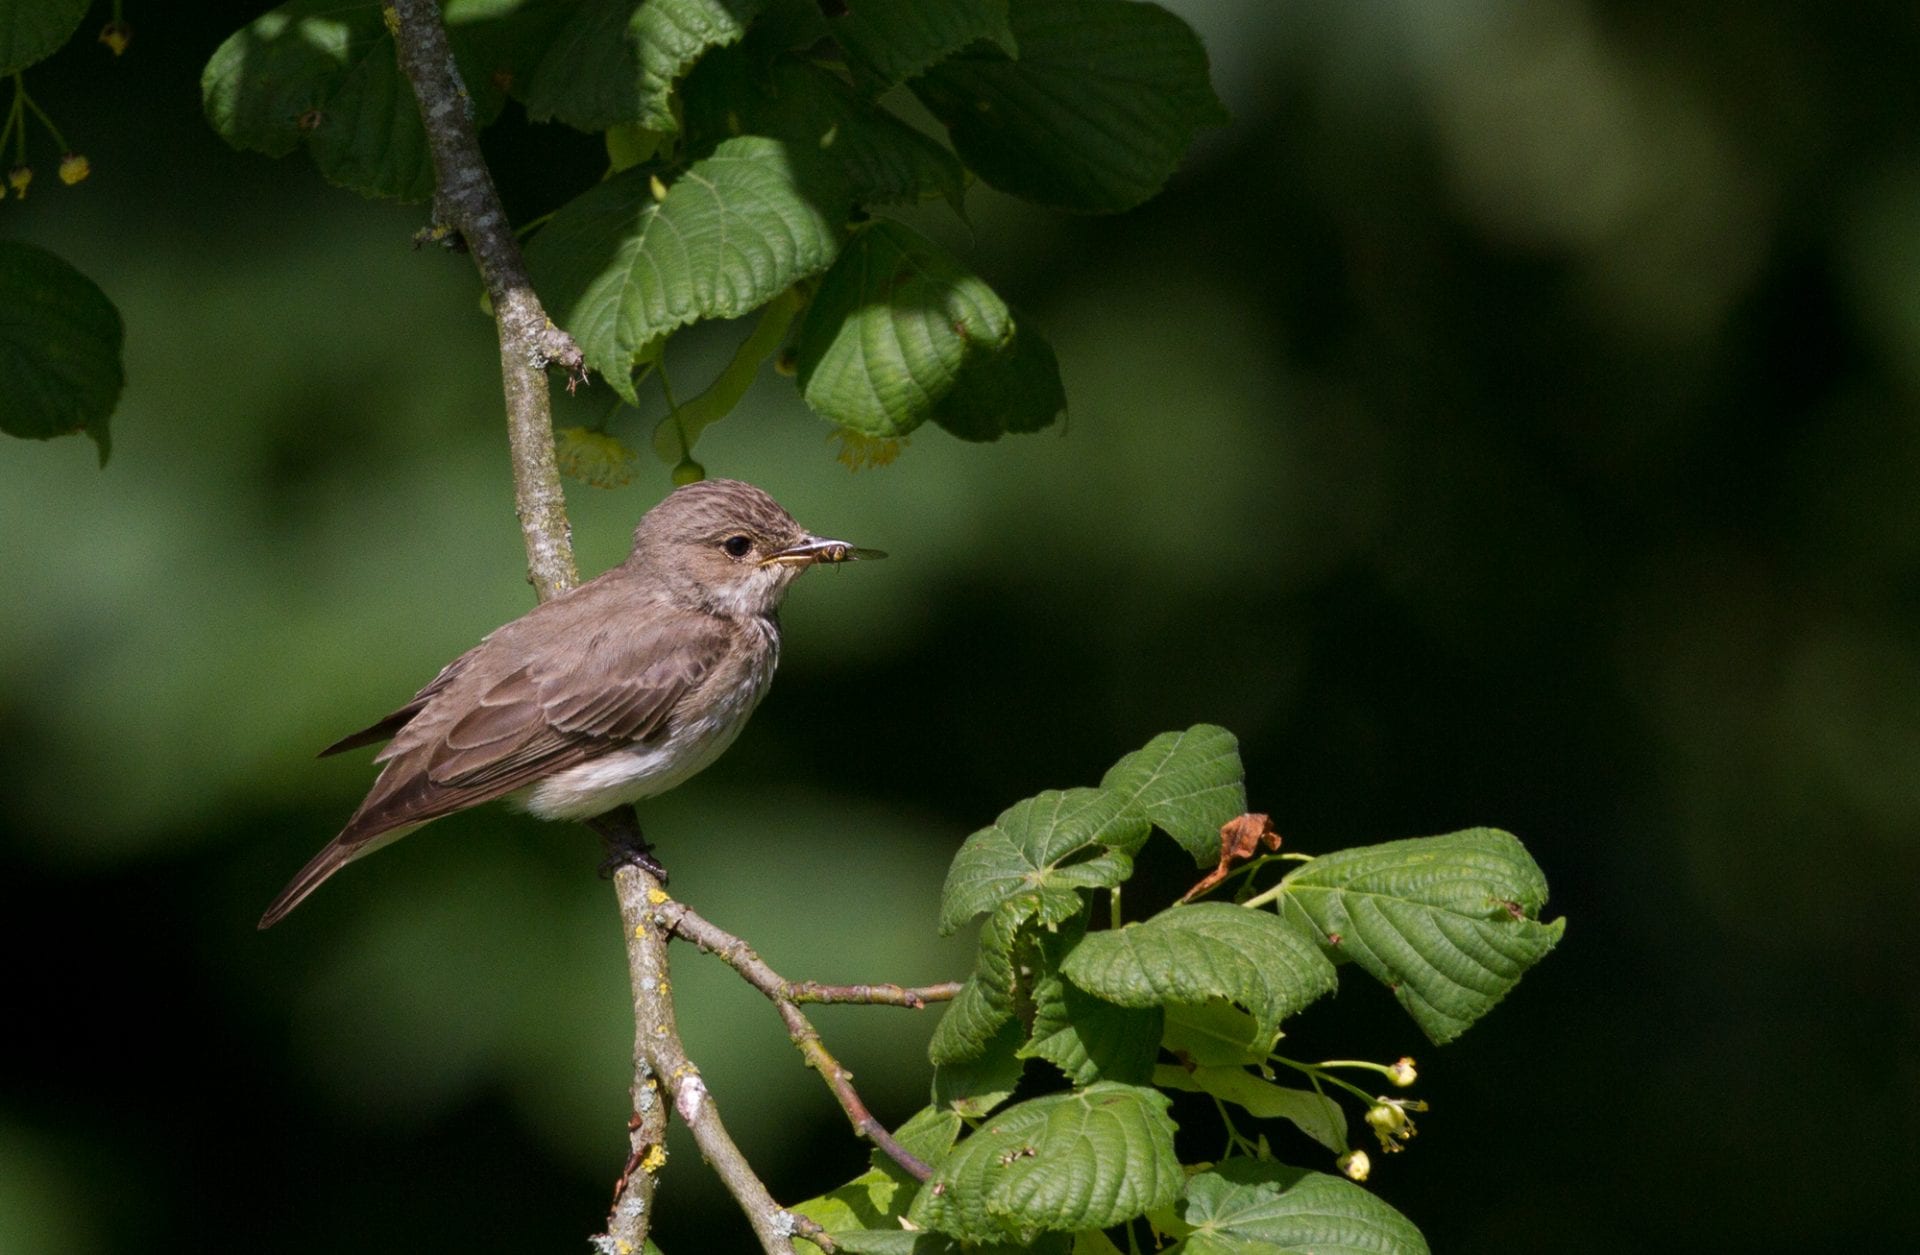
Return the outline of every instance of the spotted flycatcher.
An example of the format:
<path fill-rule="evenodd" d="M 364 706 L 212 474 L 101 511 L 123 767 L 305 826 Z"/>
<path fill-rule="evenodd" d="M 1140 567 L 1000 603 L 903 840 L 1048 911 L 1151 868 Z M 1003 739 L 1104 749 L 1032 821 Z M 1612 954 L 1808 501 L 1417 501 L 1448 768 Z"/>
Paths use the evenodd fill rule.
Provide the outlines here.
<path fill-rule="evenodd" d="M 777 611 L 795 576 L 813 564 L 885 556 L 812 535 L 764 492 L 743 482 L 716 479 L 679 488 L 642 517 L 630 556 L 619 566 L 503 626 L 447 666 L 398 711 L 325 749 L 325 755 L 391 738 L 374 759 L 385 767 L 341 833 L 300 871 L 260 919 L 261 929 L 276 923 L 345 864 L 445 815 L 501 797 L 512 797 L 538 818 L 586 821 L 607 838 L 615 854 L 659 870 L 633 821 L 630 803 L 667 791 L 713 762 L 738 735 L 772 679 L 781 647 Z"/>

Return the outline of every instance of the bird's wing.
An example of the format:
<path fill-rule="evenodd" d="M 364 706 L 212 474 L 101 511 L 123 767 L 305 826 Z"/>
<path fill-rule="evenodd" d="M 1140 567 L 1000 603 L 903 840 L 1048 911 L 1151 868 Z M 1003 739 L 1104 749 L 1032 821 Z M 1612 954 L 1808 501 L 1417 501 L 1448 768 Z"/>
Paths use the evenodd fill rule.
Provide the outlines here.
<path fill-rule="evenodd" d="M 569 652 L 566 668 L 539 658 L 491 679 L 478 649 L 457 660 L 416 699 L 421 705 L 395 726 L 395 741 L 380 755 L 388 761 L 375 785 L 343 830 L 299 872 L 261 918 L 261 929 L 275 924 L 345 864 L 419 824 L 508 794 L 547 775 L 660 732 L 678 703 L 724 662 L 730 637 L 723 624 L 691 613 L 645 629 L 595 633 L 589 649 Z M 465 701 L 474 696 L 473 708 L 454 720 L 436 719 L 438 703 Z"/>
<path fill-rule="evenodd" d="M 455 679 L 479 650 L 480 646 L 475 646 L 449 663 L 406 704 L 370 726 L 342 738 L 319 752 L 320 758 L 391 738 L 424 709 L 428 702 Z M 383 754 L 376 761 L 390 755 Z"/>
<path fill-rule="evenodd" d="M 423 737 L 396 742 L 394 756 L 344 834 L 364 840 L 391 828 L 422 822 L 511 793 L 556 772 L 659 733 L 680 701 L 709 676 L 724 656 L 730 638 L 723 625 L 704 616 L 689 615 L 641 632 L 621 631 L 596 633 L 589 648 L 569 653 L 566 667 L 538 658 L 485 684 L 464 714 Z"/>

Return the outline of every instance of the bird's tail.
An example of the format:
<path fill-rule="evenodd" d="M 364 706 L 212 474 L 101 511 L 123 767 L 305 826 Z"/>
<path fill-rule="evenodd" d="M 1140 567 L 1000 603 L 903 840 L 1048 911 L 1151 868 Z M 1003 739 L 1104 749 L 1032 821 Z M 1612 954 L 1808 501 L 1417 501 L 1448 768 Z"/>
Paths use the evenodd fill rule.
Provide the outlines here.
<path fill-rule="evenodd" d="M 258 923 L 258 929 L 265 930 L 281 920 L 333 875 L 347 864 L 407 834 L 420 825 L 413 824 L 383 832 L 370 838 L 357 836 L 352 824 L 321 850 L 298 872 L 267 909 Z"/>

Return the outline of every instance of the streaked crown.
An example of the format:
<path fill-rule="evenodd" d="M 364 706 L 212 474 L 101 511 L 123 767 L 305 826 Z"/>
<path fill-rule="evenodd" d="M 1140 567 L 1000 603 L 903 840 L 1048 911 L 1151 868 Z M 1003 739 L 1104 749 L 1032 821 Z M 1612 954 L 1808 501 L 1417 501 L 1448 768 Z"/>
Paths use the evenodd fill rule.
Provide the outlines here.
<path fill-rule="evenodd" d="M 808 535 L 792 516 L 761 489 L 741 481 L 715 478 L 680 487 L 647 512 L 635 530 L 635 549 L 660 544 L 717 543 L 733 532 L 744 531 L 777 546 L 795 543 Z"/>

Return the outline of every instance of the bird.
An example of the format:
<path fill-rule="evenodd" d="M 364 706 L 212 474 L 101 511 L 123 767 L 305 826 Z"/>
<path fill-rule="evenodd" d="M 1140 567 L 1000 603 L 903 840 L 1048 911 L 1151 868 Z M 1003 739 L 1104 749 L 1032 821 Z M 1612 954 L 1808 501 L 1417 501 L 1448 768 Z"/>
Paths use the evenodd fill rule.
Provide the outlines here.
<path fill-rule="evenodd" d="M 387 740 L 374 759 L 383 769 L 343 829 L 291 880 L 258 922 L 262 930 L 278 922 L 345 865 L 441 817 L 500 798 L 510 798 L 538 818 L 587 822 L 608 843 L 610 864 L 634 862 L 665 878 L 641 833 L 631 803 L 666 792 L 711 764 L 736 738 L 770 685 L 780 654 L 779 608 L 794 579 L 810 566 L 886 556 L 810 533 L 761 489 L 741 481 L 714 478 L 679 487 L 641 517 L 626 561 L 495 630 L 447 665 L 403 706 L 321 751 L 322 757 Z"/>

